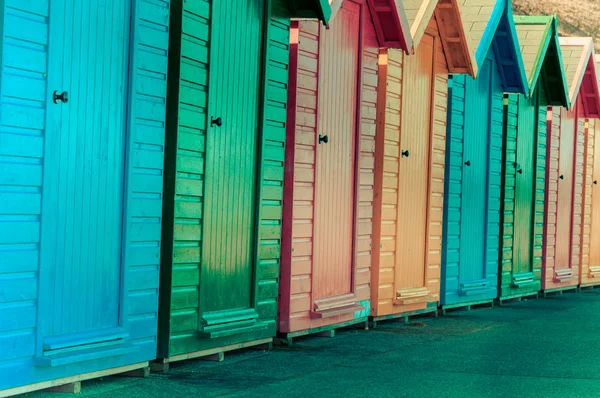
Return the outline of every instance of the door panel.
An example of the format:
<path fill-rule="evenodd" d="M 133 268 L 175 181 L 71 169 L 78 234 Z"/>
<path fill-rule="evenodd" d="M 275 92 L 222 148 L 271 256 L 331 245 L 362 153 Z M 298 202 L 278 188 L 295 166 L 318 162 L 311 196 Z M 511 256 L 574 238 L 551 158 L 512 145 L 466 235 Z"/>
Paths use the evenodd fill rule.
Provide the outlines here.
<path fill-rule="evenodd" d="M 476 280 L 485 278 L 485 260 L 487 213 L 489 146 L 490 130 L 490 92 L 492 73 L 492 60 L 487 58 L 476 81 L 471 78 L 466 78 L 467 88 L 466 108 L 470 111 L 471 118 L 465 120 L 465 131 L 464 135 L 461 218 L 460 267 L 459 273 L 460 281 Z"/>
<path fill-rule="evenodd" d="M 516 179 L 514 221 L 514 260 L 513 273 L 532 272 L 532 232 L 534 200 L 533 195 L 533 188 L 535 172 L 535 152 L 534 148 L 535 142 L 534 135 L 536 131 L 537 123 L 536 117 L 537 113 L 536 98 L 526 99 L 519 95 L 518 123 L 516 165 Z"/>
<path fill-rule="evenodd" d="M 353 246 L 353 236 L 355 164 L 357 87 L 358 73 L 360 5 L 346 1 L 329 30 L 321 27 L 320 42 L 318 112 L 318 135 L 328 136 L 328 143 L 317 144 L 315 188 L 314 230 L 313 300 L 343 295 L 352 292 Z"/>
<path fill-rule="evenodd" d="M 44 189 L 45 201 L 42 222 L 47 233 L 54 228 L 48 239 L 54 239 L 54 247 L 43 246 L 40 267 L 50 270 L 51 280 L 44 314 L 45 324 L 44 337 L 61 336 L 119 326 L 121 274 L 121 250 L 125 151 L 128 54 L 131 0 L 92 0 L 83 2 L 75 0 L 52 0 L 50 7 L 50 39 L 48 63 L 48 131 L 46 151 L 48 155 L 45 166 L 46 183 Z M 52 99 L 54 90 L 68 93 L 67 102 L 54 103 Z"/>
<path fill-rule="evenodd" d="M 592 193 L 592 197 L 590 245 L 590 254 L 589 265 L 595 267 L 600 266 L 600 183 L 595 184 L 593 182 L 591 186 Z M 600 181 L 600 120 L 590 120 L 588 129 L 593 130 L 593 148 L 590 147 L 588 150 L 593 150 L 593 154 L 591 158 L 593 162 L 592 169 L 592 181 Z"/>
<path fill-rule="evenodd" d="M 212 15 L 209 80 L 209 90 L 204 197 L 204 221 L 201 274 L 201 313 L 248 308 L 252 306 L 252 289 L 253 283 L 257 173 L 258 124 L 264 12 L 264 0 L 237 0 L 228 2 L 216 1 L 212 2 Z M 211 125 L 210 118 L 220 118 L 222 125 Z"/>
<path fill-rule="evenodd" d="M 561 121 L 560 144 L 559 153 L 559 175 L 558 190 L 556 241 L 556 254 L 555 269 L 567 269 L 571 267 L 570 255 L 572 238 L 571 240 L 573 192 L 575 137 L 575 113 L 571 111 L 565 111 L 561 109 L 562 114 Z"/>
<path fill-rule="evenodd" d="M 434 39 L 432 35 L 424 34 L 417 55 L 405 58 L 403 77 L 403 97 L 404 101 L 400 143 L 401 151 L 408 151 L 408 156 L 400 154 L 398 188 L 395 278 L 396 288 L 416 288 L 426 286 L 426 255 L 429 160 L 431 124 L 431 106 L 433 75 L 433 63 Z"/>

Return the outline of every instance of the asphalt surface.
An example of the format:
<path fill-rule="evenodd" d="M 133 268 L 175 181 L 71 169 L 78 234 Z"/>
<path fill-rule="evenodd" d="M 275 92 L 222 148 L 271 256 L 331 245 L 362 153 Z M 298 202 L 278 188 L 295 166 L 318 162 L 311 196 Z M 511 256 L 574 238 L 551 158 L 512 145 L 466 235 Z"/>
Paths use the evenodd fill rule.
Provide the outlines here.
<path fill-rule="evenodd" d="M 144 379 L 111 377 L 83 382 L 80 397 L 204 397 L 227 396 L 298 397 L 318 396 L 337 397 L 548 397 L 600 397 L 600 288 L 508 304 L 498 307 L 451 312 L 446 316 L 413 318 L 409 325 L 392 321 L 379 323 L 376 330 L 337 330 L 335 338 L 319 337 L 297 338 L 291 347 L 275 347 L 270 351 L 243 350 L 226 354 L 223 363 L 192 360 L 172 364 L 169 373 L 155 373 Z M 69 396 L 63 393 L 28 393 L 24 397 L 48 398 Z"/>

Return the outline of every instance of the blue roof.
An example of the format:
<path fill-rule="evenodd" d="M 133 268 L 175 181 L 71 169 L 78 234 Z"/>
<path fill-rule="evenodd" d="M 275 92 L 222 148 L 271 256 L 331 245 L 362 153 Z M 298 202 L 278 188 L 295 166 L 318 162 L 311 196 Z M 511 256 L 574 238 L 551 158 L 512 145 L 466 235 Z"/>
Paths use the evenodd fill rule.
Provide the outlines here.
<path fill-rule="evenodd" d="M 525 95 L 529 95 L 529 89 L 527 77 L 521 53 L 512 12 L 511 0 L 497 0 L 487 25 L 477 48 L 475 56 L 479 71 L 489 51 L 494 51 L 495 53 L 502 79 L 503 87 L 505 92 L 520 93 Z"/>

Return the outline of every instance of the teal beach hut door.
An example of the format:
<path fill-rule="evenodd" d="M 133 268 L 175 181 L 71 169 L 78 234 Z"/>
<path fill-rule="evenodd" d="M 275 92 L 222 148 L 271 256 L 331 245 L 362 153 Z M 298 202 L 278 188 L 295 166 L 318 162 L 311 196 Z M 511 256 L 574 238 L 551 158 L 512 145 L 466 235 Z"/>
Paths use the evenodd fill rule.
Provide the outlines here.
<path fill-rule="evenodd" d="M 486 285 L 485 269 L 486 241 L 487 198 L 489 169 L 489 141 L 491 130 L 491 94 L 489 89 L 492 83 L 493 61 L 487 58 L 477 80 L 467 78 L 465 82 L 465 107 L 470 110 L 465 122 L 462 162 L 462 208 L 460 224 L 460 258 L 458 286 L 459 290 L 459 295 L 471 293 Z"/>
<path fill-rule="evenodd" d="M 44 284 L 44 309 L 41 313 L 43 326 L 40 330 L 44 355 L 84 344 L 101 343 L 123 337 L 121 327 L 122 245 L 124 184 L 129 46 L 131 0 L 112 0 L 100 10 L 90 1 L 52 0 L 50 8 L 50 41 L 48 59 L 46 156 L 44 166 L 42 229 L 45 240 L 41 247 L 41 267 L 49 277 L 49 282 Z"/>
<path fill-rule="evenodd" d="M 63 384 L 140 368 L 156 357 L 163 187 L 170 7 L 169 1 L 137 0 L 50 0 L 26 1 L 13 0 L 0 2 L 1 26 L 0 133 L 0 397 Z"/>

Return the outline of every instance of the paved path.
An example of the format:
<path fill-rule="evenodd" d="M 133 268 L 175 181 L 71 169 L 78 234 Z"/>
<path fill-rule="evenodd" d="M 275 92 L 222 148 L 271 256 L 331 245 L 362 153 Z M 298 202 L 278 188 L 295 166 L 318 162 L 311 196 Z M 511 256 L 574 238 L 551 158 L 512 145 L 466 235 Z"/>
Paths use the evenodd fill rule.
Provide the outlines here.
<path fill-rule="evenodd" d="M 313 337 L 296 340 L 291 348 L 277 347 L 271 351 L 246 351 L 226 354 L 224 362 L 214 363 L 195 360 L 174 364 L 168 374 L 153 374 L 145 380 L 113 377 L 84 383 L 80 397 L 197 397 L 220 396 L 305 397 L 314 396 L 365 397 L 529 397 L 600 397 L 600 289 L 509 304 L 502 307 L 475 309 L 469 312 L 454 312 L 444 317 L 415 319 L 409 327 L 397 322 L 380 323 L 376 330 L 364 331 L 350 330 L 338 331 L 335 338 Z M 36 393 L 26 397 L 45 398 L 64 397 L 64 394 Z"/>

